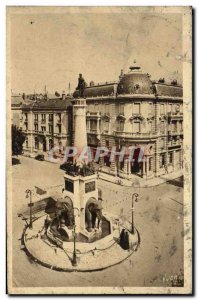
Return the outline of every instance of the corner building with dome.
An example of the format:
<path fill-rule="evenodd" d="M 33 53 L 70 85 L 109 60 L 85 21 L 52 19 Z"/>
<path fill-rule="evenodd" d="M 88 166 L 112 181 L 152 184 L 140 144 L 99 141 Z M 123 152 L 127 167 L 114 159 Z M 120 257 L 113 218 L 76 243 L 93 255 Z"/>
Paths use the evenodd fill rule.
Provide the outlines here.
<path fill-rule="evenodd" d="M 135 176 L 146 178 L 150 178 L 179 171 L 183 166 L 183 88 L 174 79 L 171 83 L 167 83 L 163 78 L 156 81 L 151 81 L 149 74 L 143 72 L 140 67 L 135 64 L 129 68 L 129 72 L 126 74 L 121 73 L 117 82 L 107 82 L 103 84 L 95 84 L 92 80 L 83 92 L 87 103 L 86 112 L 87 136 L 88 146 L 90 146 L 94 157 L 97 146 L 103 146 L 109 148 L 109 155 L 101 158 L 99 162 L 101 171 L 110 174 L 123 178 L 131 179 Z M 127 147 L 134 147 L 133 162 L 129 161 L 129 153 L 125 152 L 124 159 L 120 162 L 118 156 L 112 161 L 109 160 L 112 147 L 116 147 L 116 151 L 120 152 L 123 146 Z M 143 149 L 144 155 L 142 160 L 138 160 L 141 147 Z M 76 90 L 73 95 L 74 99 L 79 97 L 79 90 Z"/>

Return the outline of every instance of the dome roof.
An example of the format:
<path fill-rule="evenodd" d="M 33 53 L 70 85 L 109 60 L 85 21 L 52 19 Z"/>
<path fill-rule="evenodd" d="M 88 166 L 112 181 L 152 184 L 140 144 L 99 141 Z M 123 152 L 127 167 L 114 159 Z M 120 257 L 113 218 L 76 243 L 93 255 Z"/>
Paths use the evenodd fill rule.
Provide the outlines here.
<path fill-rule="evenodd" d="M 152 83 L 148 74 L 142 73 L 141 67 L 134 65 L 129 68 L 130 70 L 127 75 L 126 73 L 122 76 L 118 85 L 117 92 L 118 96 L 120 94 L 153 94 L 153 87 Z"/>

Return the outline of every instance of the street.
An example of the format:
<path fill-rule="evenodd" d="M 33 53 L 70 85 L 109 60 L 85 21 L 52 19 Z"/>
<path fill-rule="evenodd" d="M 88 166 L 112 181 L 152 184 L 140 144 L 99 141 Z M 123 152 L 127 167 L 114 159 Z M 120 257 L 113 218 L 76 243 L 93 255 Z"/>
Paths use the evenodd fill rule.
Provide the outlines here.
<path fill-rule="evenodd" d="M 102 188 L 103 196 L 103 209 L 131 221 L 131 201 L 133 193 L 138 193 L 140 197 L 139 201 L 135 203 L 134 219 L 135 225 L 140 232 L 141 240 L 140 248 L 129 259 L 118 265 L 110 268 L 103 271 L 91 273 L 67 273 L 54 271 L 43 267 L 29 260 L 25 253 L 20 248 L 20 239 L 24 225 L 24 222 L 17 216 L 27 205 L 29 200 L 25 198 L 25 190 L 33 188 L 37 186 L 41 188 L 44 186 L 54 186 L 63 184 L 63 179 L 64 171 L 60 170 L 58 164 L 37 161 L 31 158 L 19 156 L 21 164 L 12 166 L 13 182 L 12 190 L 13 194 L 12 204 L 13 214 L 13 286 L 20 287 L 32 287 L 91 286 L 132 286 L 136 287 L 151 286 L 171 286 L 171 276 L 178 276 L 183 269 L 183 188 L 181 185 L 181 179 L 174 180 L 155 187 L 145 188 L 137 188 L 125 187 L 101 180 L 98 181 L 98 187 Z"/>

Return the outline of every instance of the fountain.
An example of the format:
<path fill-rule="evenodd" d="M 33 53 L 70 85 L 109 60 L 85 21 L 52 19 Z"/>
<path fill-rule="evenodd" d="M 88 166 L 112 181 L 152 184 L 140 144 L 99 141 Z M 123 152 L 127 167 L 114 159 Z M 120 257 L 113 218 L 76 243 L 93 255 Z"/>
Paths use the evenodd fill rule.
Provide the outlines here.
<path fill-rule="evenodd" d="M 30 257 L 35 261 L 43 265 L 52 269 L 64 271 L 86 271 L 101 270 L 121 262 L 132 254 L 138 248 L 140 241 L 140 237 L 136 228 L 133 233 L 130 232 L 131 224 L 120 219 L 116 216 L 104 211 L 102 205 L 102 192 L 97 186 L 97 176 L 92 163 L 88 162 L 86 158 L 81 158 L 80 152 L 87 147 L 86 122 L 86 99 L 74 99 L 73 112 L 75 123 L 75 127 L 74 146 L 79 150 L 72 162 L 68 162 L 64 176 L 64 187 L 62 191 L 62 196 L 55 201 L 48 202 L 45 208 L 45 215 L 35 221 L 31 230 L 27 225 L 22 237 L 23 248 Z M 36 239 L 32 238 L 36 236 Z"/>

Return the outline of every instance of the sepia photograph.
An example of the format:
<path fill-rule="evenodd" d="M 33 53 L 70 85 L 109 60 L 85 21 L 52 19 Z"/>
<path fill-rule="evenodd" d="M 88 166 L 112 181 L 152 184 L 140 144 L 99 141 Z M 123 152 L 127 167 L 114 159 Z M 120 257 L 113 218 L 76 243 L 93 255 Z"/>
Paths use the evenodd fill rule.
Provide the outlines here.
<path fill-rule="evenodd" d="M 192 294 L 192 288 L 192 7 L 184 6 L 149 7 L 127 6 L 123 7 L 7 6 L 6 26 L 7 54 L 7 120 L 7 294 L 83 294 L 87 295 L 176 294 Z"/>

